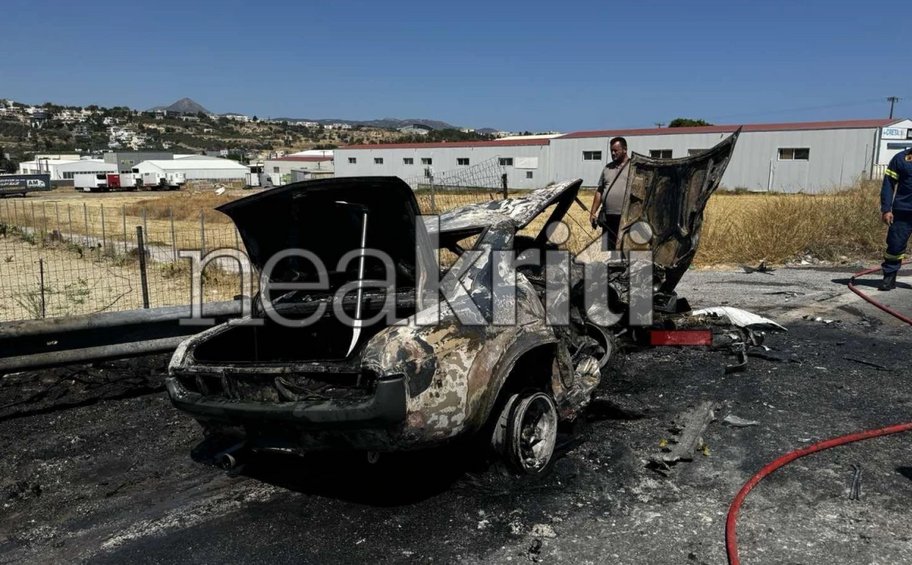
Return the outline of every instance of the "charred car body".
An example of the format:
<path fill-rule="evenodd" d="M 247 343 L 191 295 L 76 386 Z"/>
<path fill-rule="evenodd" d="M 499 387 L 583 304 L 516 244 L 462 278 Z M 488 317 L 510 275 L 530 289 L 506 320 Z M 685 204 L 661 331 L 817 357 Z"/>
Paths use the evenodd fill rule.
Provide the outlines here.
<path fill-rule="evenodd" d="M 274 189 L 220 207 L 238 226 L 253 265 L 267 275 L 250 317 L 211 328 L 183 342 L 172 358 L 167 386 L 173 405 L 193 416 L 208 430 L 240 432 L 250 448 L 290 447 L 304 451 L 337 447 L 382 452 L 430 447 L 461 437 L 483 435 L 517 472 L 536 473 L 547 467 L 554 449 L 558 422 L 574 419 L 588 402 L 615 347 L 615 336 L 624 326 L 602 327 L 592 323 L 593 306 L 582 299 L 586 284 L 584 266 L 568 261 L 567 282 L 548 273 L 543 258 L 557 251 L 552 232 L 577 199 L 580 179 L 555 184 L 518 198 L 476 204 L 445 213 L 435 222 L 423 222 L 412 190 L 397 178 L 369 177 L 308 181 Z M 618 245 L 623 251 L 652 250 L 655 255 L 647 270 L 659 310 L 674 311 L 674 289 L 696 252 L 704 205 L 720 182 L 738 134 L 702 154 L 672 161 L 633 155 Z M 608 265 L 609 305 L 626 324 L 632 299 L 629 261 L 623 258 Z M 544 227 L 533 235 L 518 234 L 538 217 L 548 212 Z M 451 268 L 440 271 L 437 251 L 457 257 Z M 552 308 L 566 312 L 564 316 L 548 315 Z M 506 315 L 510 323 L 491 323 Z"/>

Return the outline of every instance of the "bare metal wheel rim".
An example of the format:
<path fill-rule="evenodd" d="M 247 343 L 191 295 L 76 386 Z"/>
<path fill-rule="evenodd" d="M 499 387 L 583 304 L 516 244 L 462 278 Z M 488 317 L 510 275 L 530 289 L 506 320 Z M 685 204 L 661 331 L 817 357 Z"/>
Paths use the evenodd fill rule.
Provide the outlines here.
<path fill-rule="evenodd" d="M 540 471 L 546 467 L 552 458 L 556 442 L 558 421 L 556 406 L 549 395 L 539 392 L 522 399 L 517 403 L 512 423 L 513 454 L 518 464 L 524 471 L 532 473 Z"/>

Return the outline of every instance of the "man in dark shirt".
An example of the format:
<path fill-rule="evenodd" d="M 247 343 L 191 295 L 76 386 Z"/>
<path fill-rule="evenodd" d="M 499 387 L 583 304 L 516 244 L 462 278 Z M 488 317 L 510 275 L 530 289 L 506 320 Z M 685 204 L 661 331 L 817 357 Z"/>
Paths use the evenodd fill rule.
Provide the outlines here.
<path fill-rule="evenodd" d="M 883 280 L 879 288 L 882 292 L 895 288 L 897 272 L 900 268 L 912 230 L 912 148 L 908 148 L 894 156 L 885 171 L 881 192 L 881 210 L 883 222 L 889 226 L 883 264 Z"/>

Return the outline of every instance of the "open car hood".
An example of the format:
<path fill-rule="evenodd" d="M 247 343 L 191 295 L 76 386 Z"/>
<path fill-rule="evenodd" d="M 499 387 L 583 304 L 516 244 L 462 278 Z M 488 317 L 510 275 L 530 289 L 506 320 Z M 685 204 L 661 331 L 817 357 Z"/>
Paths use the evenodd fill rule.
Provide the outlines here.
<path fill-rule="evenodd" d="M 661 292 L 671 293 L 691 263 L 698 247 L 706 203 L 718 186 L 732 155 L 740 129 L 714 147 L 696 155 L 677 159 L 655 159 L 634 153 L 630 160 L 627 187 L 617 244 L 617 248 L 625 251 L 636 250 L 653 250 L 654 271 Z"/>
<path fill-rule="evenodd" d="M 362 224 L 365 211 L 367 215 L 366 247 L 384 251 L 392 258 L 398 286 L 415 286 L 415 238 L 424 235 L 423 226 L 415 226 L 419 208 L 411 188 L 403 181 L 395 177 L 352 177 L 298 182 L 262 192 L 258 194 L 222 205 L 216 209 L 229 216 L 237 226 L 252 264 L 261 271 L 274 254 L 287 249 L 299 248 L 314 253 L 327 268 L 331 290 L 358 278 L 358 258 L 353 259 L 339 270 L 339 259 L 348 252 L 361 248 Z M 289 257 L 277 263 L 269 279 L 275 282 L 314 282 L 318 280 L 316 267 L 311 261 L 297 257 Z M 367 258 L 364 279 L 385 278 L 386 270 L 378 259 Z"/>

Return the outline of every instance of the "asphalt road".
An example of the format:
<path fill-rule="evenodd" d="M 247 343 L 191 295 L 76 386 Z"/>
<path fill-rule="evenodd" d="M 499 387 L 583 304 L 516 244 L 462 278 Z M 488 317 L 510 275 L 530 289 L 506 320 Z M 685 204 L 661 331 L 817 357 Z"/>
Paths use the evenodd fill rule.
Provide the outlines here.
<path fill-rule="evenodd" d="M 730 501 L 745 480 L 776 456 L 831 436 L 912 420 L 912 373 L 906 367 L 912 330 L 850 295 L 843 285 L 853 268 L 782 269 L 769 274 L 690 271 L 678 289 L 695 306 L 728 305 L 745 307 L 782 321 L 789 333 L 771 335 L 743 373 L 724 374 L 732 356 L 702 348 L 659 348 L 625 352 L 611 368 L 585 418 L 565 440 L 552 474 L 537 481 L 514 481 L 463 450 L 451 449 L 387 458 L 374 466 L 353 455 L 313 455 L 303 459 L 274 457 L 253 460 L 234 475 L 194 461 L 192 453 L 203 438 L 197 425 L 171 407 L 160 385 L 167 356 L 3 376 L 0 385 L 0 562 L 91 562 L 502 563 L 724 563 L 724 518 Z M 842 447 L 801 459 L 767 479 L 747 499 L 739 523 L 743 563 L 912 563 L 912 452 L 907 434 Z M 716 418 L 703 435 L 705 451 L 661 473 L 648 465 L 683 413 L 704 400 L 717 403 Z M 912 286 L 876 296 L 912 314 Z M 758 424 L 735 428 L 721 421 L 731 414 Z M 861 498 L 848 498 L 856 468 L 860 472 Z"/>

